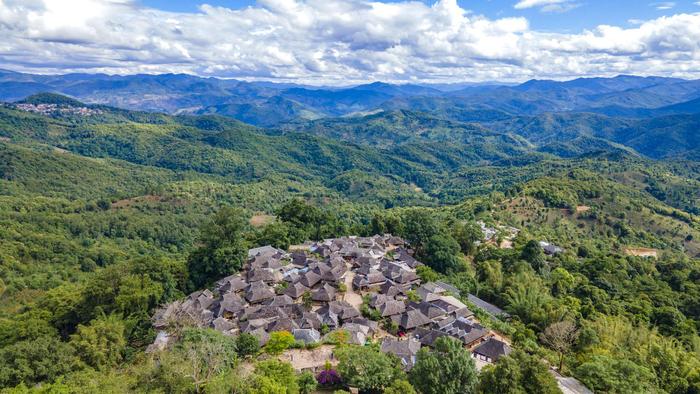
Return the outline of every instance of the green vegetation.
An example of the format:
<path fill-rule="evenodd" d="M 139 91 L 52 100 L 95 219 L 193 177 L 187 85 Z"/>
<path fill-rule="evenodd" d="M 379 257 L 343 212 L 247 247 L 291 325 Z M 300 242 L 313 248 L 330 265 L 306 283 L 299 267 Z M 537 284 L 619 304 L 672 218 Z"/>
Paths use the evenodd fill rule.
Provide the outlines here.
<path fill-rule="evenodd" d="M 437 339 L 432 350 L 422 348 L 417 356 L 415 364 L 409 375 L 410 381 L 419 392 L 426 394 L 434 394 L 443 393 L 447 394 L 468 393 L 474 392 L 477 381 L 477 375 L 473 360 L 469 352 L 465 349 L 459 340 L 445 336 Z"/>
<path fill-rule="evenodd" d="M 309 392 L 316 382 L 271 357 L 295 345 L 290 333 L 275 333 L 263 351 L 250 334 L 231 339 L 211 330 L 183 327 L 174 334 L 178 342 L 167 350 L 144 353 L 156 336 L 150 321 L 155 308 L 239 270 L 248 248 L 270 244 L 280 247 L 328 237 L 390 233 L 407 238 L 419 259 L 428 265 L 417 272 L 424 281 L 443 280 L 455 285 L 464 300 L 470 292 L 506 310 L 513 317 L 507 322 L 474 310 L 482 322 L 512 339 L 516 351 L 476 377 L 467 353 L 447 341 L 421 353 L 412 372 L 405 374 L 397 360 L 372 347 L 339 346 L 336 351 L 343 383 L 379 392 L 555 392 L 547 363 L 598 391 L 692 393 L 700 391 L 700 239 L 698 162 L 681 159 L 657 162 L 619 151 L 598 152 L 567 159 L 531 151 L 518 136 L 508 142 L 485 131 L 410 113 L 376 115 L 364 126 L 361 119 L 319 120 L 313 126 L 338 125 L 338 132 L 358 137 L 366 127 L 376 128 L 375 142 L 399 138 L 382 130 L 395 118 L 399 135 L 417 124 L 432 132 L 433 143 L 417 143 L 415 132 L 389 147 L 341 142 L 304 133 L 264 131 L 219 117 L 174 117 L 101 108 L 101 115 L 47 117 L 2 107 L 0 115 L 0 387 L 11 392 Z M 489 226 L 510 225 L 521 230 L 508 249 L 484 243 L 477 220 Z M 561 247 L 563 252 L 547 256 L 538 244 L 543 240 Z M 654 250 L 657 258 L 634 256 L 639 247 Z M 328 341 L 343 345 L 348 334 L 339 330 Z M 374 311 L 363 307 L 363 314 L 378 319 Z M 460 137 L 474 143 L 468 149 Z M 456 136 L 471 130 L 475 136 Z"/>

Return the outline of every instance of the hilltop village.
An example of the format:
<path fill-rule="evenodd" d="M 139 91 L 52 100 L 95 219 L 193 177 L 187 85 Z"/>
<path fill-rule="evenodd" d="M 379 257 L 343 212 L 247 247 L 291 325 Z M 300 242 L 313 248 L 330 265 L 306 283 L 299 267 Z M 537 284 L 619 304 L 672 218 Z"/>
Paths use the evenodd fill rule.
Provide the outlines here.
<path fill-rule="evenodd" d="M 430 346 L 440 336 L 450 336 L 459 339 L 472 353 L 479 367 L 511 352 L 509 344 L 495 333 L 480 325 L 474 314 L 460 299 L 459 291 L 445 282 L 422 283 L 415 269 L 423 264 L 412 257 L 413 252 L 401 238 L 388 235 L 370 237 L 345 237 L 291 247 L 289 252 L 267 246 L 249 250 L 247 263 L 240 273 L 221 279 L 213 289 L 194 292 L 185 299 L 168 305 L 156 313 L 153 324 L 160 334 L 151 348 L 163 348 L 171 341 L 166 329 L 175 324 L 186 324 L 213 328 L 228 335 L 253 334 L 263 346 L 274 331 L 288 331 L 299 342 L 306 344 L 320 343 L 336 330 L 346 331 L 349 344 L 364 345 L 368 340 L 380 341 L 382 351 L 398 356 L 407 370 L 412 367 L 418 350 L 423 346 Z M 491 314 L 503 314 L 501 310 L 472 295 L 466 295 L 471 303 Z M 327 360 L 318 360 L 316 370 Z"/>

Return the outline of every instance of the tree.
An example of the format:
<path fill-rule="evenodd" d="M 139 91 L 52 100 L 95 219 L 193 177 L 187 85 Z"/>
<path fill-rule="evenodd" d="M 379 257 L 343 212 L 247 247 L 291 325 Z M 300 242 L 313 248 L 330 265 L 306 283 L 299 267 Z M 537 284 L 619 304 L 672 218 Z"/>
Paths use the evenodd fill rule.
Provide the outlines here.
<path fill-rule="evenodd" d="M 79 325 L 76 333 L 71 338 L 71 343 L 76 350 L 77 355 L 87 364 L 98 370 L 105 370 L 117 366 L 122 359 L 123 353 L 126 345 L 126 341 L 124 336 L 125 328 L 125 323 L 115 315 L 111 315 L 108 317 L 102 317 L 94 320 L 87 326 Z"/>
<path fill-rule="evenodd" d="M 306 310 L 310 310 L 313 305 L 312 293 L 309 291 L 307 291 L 303 293 L 301 297 L 303 306 Z"/>
<path fill-rule="evenodd" d="M 295 342 L 294 336 L 290 332 L 284 331 L 277 331 L 271 333 L 268 341 L 265 347 L 266 352 L 277 356 L 292 346 Z"/>
<path fill-rule="evenodd" d="M 558 371 L 561 372 L 563 366 L 564 356 L 568 353 L 575 343 L 578 337 L 579 332 L 574 322 L 568 321 L 561 321 L 548 326 L 540 336 L 542 342 L 557 352 L 559 356 Z"/>
<path fill-rule="evenodd" d="M 200 392 L 207 384 L 223 374 L 227 373 L 235 367 L 237 360 L 235 340 L 212 329 L 187 328 L 183 331 L 181 339 L 171 351 L 162 352 L 159 356 L 159 361 L 154 372 L 154 383 L 169 392 L 193 391 Z"/>
<path fill-rule="evenodd" d="M 346 384 L 353 387 L 357 387 L 361 391 L 380 391 L 389 386 L 394 380 L 399 379 L 404 375 L 401 369 L 400 362 L 395 356 L 383 353 L 377 349 L 372 347 L 362 347 L 353 345 L 335 349 L 335 355 L 339 362 L 337 369 L 340 375 Z"/>
<path fill-rule="evenodd" d="M 476 250 L 477 241 L 481 241 L 483 237 L 483 234 L 480 227 L 472 222 L 464 223 L 456 224 L 453 229 L 453 236 L 460 246 L 462 252 L 466 255 L 473 255 Z"/>
<path fill-rule="evenodd" d="M 574 285 L 575 284 L 575 280 L 574 276 L 565 269 L 561 267 L 556 267 L 551 273 L 550 277 L 550 281 L 552 285 L 552 294 L 557 297 L 567 294 Z"/>
<path fill-rule="evenodd" d="M 421 265 L 416 268 L 416 272 L 419 277 L 423 283 L 433 282 L 439 280 L 439 275 L 431 268 L 425 265 Z"/>
<path fill-rule="evenodd" d="M 428 239 L 427 243 L 424 246 L 424 250 L 422 254 L 425 263 L 433 269 L 439 272 L 444 273 L 456 270 L 459 266 L 459 260 L 457 256 L 460 250 L 459 244 L 453 239 L 446 235 L 435 235 Z"/>
<path fill-rule="evenodd" d="M 480 373 L 480 382 L 478 388 L 479 392 L 485 394 L 555 394 L 560 393 L 557 383 L 553 376 L 549 373 L 548 368 L 537 356 L 532 356 L 517 350 L 505 357 L 501 357 L 495 365 L 488 366 Z"/>
<path fill-rule="evenodd" d="M 416 394 L 416 391 L 410 383 L 406 380 L 395 380 L 391 385 L 384 390 L 384 394 Z"/>
<path fill-rule="evenodd" d="M 575 376 L 595 392 L 624 393 L 632 393 L 653 392 L 652 388 L 654 376 L 652 372 L 647 368 L 625 359 L 616 359 L 612 357 L 603 355 L 595 355 L 588 361 L 583 363 L 575 369 Z"/>
<path fill-rule="evenodd" d="M 409 380 L 416 389 L 423 394 L 454 394 L 473 393 L 477 382 L 477 374 L 474 362 L 469 352 L 465 349 L 460 341 L 450 337 L 444 336 L 437 339 L 432 350 L 423 347 L 418 353 L 415 364 L 409 374 Z"/>
<path fill-rule="evenodd" d="M 509 279 L 509 283 L 505 291 L 504 298 L 506 302 L 506 309 L 511 313 L 521 318 L 524 323 L 534 323 L 540 325 L 546 323 L 548 316 L 548 312 L 552 305 L 552 298 L 549 292 L 548 288 L 544 287 L 540 278 L 533 273 L 525 271 L 512 275 Z"/>
<path fill-rule="evenodd" d="M 543 268 L 546 263 L 544 253 L 542 248 L 536 240 L 530 240 L 523 248 L 521 254 L 521 258 L 529 263 L 536 272 L 539 272 Z"/>
<path fill-rule="evenodd" d="M 299 390 L 301 394 L 310 394 L 316 390 L 317 386 L 317 381 L 314 375 L 310 371 L 305 371 L 298 375 L 297 379 Z"/>
<path fill-rule="evenodd" d="M 58 338 L 50 336 L 42 336 L 34 339 L 17 342 L 5 347 L 0 350 L 0 387 L 12 387 L 23 382 L 32 385 L 43 382 L 50 382 L 62 375 L 78 368 L 78 361 L 72 346 L 59 340 Z"/>
<path fill-rule="evenodd" d="M 295 243 L 302 242 L 310 238 L 317 240 L 321 238 L 321 228 L 327 218 L 319 208 L 308 204 L 302 200 L 298 199 L 293 199 L 280 208 L 277 212 L 278 218 L 289 225 L 289 241 Z"/>
<path fill-rule="evenodd" d="M 290 234 L 289 236 L 290 229 L 286 223 L 279 221 L 274 221 L 268 224 L 255 234 L 255 243 L 259 245 L 271 245 L 277 248 L 285 250 L 290 246 Z"/>
<path fill-rule="evenodd" d="M 274 359 L 262 361 L 257 363 L 255 369 L 255 373 L 270 379 L 286 388 L 286 394 L 298 394 L 300 390 L 296 375 L 294 369 L 290 363 L 284 362 Z"/>
<path fill-rule="evenodd" d="M 202 227 L 200 241 L 203 244 L 190 254 L 188 261 L 188 267 L 191 291 L 205 286 L 214 281 L 238 271 L 241 267 L 246 258 L 248 249 L 243 236 L 243 232 L 247 224 L 245 217 L 241 209 L 227 207 L 221 209 L 215 216 L 213 221 Z"/>
<path fill-rule="evenodd" d="M 404 233 L 402 235 L 411 245 L 419 256 L 423 255 L 422 253 L 430 238 L 439 233 L 439 226 L 432 213 L 428 210 L 424 209 L 415 208 L 404 212 L 402 219 Z"/>
<path fill-rule="evenodd" d="M 257 354 L 260 348 L 259 340 L 254 336 L 250 334 L 246 333 L 241 333 L 236 339 L 236 347 L 238 355 L 242 357 L 251 356 Z"/>

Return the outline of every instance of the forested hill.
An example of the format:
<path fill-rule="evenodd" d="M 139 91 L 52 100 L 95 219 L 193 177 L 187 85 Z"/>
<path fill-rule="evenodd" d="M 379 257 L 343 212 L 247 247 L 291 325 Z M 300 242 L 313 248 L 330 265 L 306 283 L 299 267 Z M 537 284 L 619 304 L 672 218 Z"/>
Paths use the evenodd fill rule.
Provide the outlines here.
<path fill-rule="evenodd" d="M 181 341 L 160 353 L 144 352 L 156 340 L 151 318 L 156 308 L 239 269 L 247 249 L 268 244 L 281 248 L 311 240 L 351 235 L 396 234 L 406 239 L 425 266 L 419 273 L 424 282 L 443 281 L 506 310 L 511 319 L 495 318 L 473 307 L 479 321 L 511 342 L 515 352 L 477 374 L 459 349 L 449 350 L 460 364 L 460 379 L 439 379 L 424 369 L 406 373 L 375 346 L 346 346 L 343 385 L 360 385 L 368 391 L 409 393 L 433 380 L 437 392 L 446 392 L 440 382 L 457 381 L 462 393 L 558 392 L 548 367 L 574 377 L 596 392 L 693 393 L 700 391 L 700 287 L 700 164 L 696 159 L 694 114 L 625 119 L 589 113 L 508 114 L 500 110 L 422 111 L 403 109 L 309 121 L 296 118 L 266 129 L 223 116 L 172 115 L 113 108 L 55 94 L 40 94 L 0 107 L 0 388 L 9 393 L 46 392 L 304 392 L 317 383 L 279 360 L 276 346 L 260 347 L 246 336 L 230 337 L 210 329 L 184 329 L 173 334 Z M 645 91 L 658 84 L 673 84 L 676 99 L 689 98 L 683 80 L 624 79 L 597 81 L 613 96 L 622 88 Z M 377 84 L 359 89 L 367 98 L 421 94 L 424 102 L 446 98 L 432 88 Z M 316 101 L 309 89 L 295 89 L 295 99 L 319 108 L 339 97 L 353 105 L 345 90 Z M 192 86 L 186 77 L 142 77 L 150 87 Z M 351 371 L 358 362 L 372 367 L 371 382 Z M 551 340 L 563 321 L 571 338 L 557 344 Z M 50 85 L 60 83 L 48 77 L 21 86 Z M 575 83 L 567 98 L 587 92 Z M 120 78 L 123 90 L 141 86 Z M 545 83 L 518 91 L 553 89 Z M 276 89 L 228 82 L 240 88 Z M 96 75 L 91 88 L 105 82 Z M 540 241 L 558 248 L 542 249 Z M 432 360 L 433 351 L 418 356 Z"/>

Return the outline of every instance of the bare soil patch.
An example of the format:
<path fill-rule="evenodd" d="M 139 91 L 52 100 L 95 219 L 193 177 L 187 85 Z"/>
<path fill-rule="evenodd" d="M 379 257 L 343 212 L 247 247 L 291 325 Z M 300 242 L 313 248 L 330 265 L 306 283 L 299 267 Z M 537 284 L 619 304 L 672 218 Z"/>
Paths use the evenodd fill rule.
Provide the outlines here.
<path fill-rule="evenodd" d="M 629 247 L 624 249 L 625 254 L 632 256 L 643 257 L 648 257 L 657 258 L 658 256 L 658 252 L 656 249 L 646 248 L 631 248 Z"/>
<path fill-rule="evenodd" d="M 266 225 L 274 221 L 275 220 L 275 216 L 264 214 L 260 213 L 262 214 L 256 214 L 251 217 L 250 221 L 250 225 L 257 228 L 257 227 L 261 227 Z"/>
<path fill-rule="evenodd" d="M 279 356 L 279 360 L 289 362 L 297 371 L 310 370 L 321 370 L 325 365 L 326 361 L 328 361 L 335 366 L 338 362 L 333 356 L 333 351 L 334 347 L 330 345 L 322 345 L 317 348 L 309 350 L 305 349 L 291 349 L 286 351 L 281 355 Z"/>
<path fill-rule="evenodd" d="M 138 203 L 147 202 L 163 202 L 163 197 L 154 195 L 143 195 L 145 196 L 140 196 L 116 201 L 111 204 L 111 209 L 122 209 L 127 208 Z"/>

